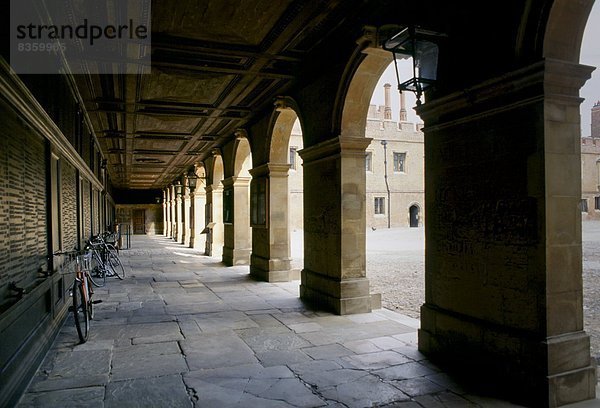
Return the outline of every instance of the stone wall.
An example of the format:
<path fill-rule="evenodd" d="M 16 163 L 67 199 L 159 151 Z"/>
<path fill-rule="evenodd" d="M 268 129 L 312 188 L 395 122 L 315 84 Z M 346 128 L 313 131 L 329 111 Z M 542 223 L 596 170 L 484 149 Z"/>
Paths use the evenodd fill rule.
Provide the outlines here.
<path fill-rule="evenodd" d="M 163 217 L 163 209 L 162 204 L 116 204 L 117 216 L 116 224 L 128 224 L 132 234 L 134 230 L 133 210 L 143 210 L 145 214 L 145 234 L 150 235 L 154 235 L 163 234 L 163 226 L 164 222 Z"/>

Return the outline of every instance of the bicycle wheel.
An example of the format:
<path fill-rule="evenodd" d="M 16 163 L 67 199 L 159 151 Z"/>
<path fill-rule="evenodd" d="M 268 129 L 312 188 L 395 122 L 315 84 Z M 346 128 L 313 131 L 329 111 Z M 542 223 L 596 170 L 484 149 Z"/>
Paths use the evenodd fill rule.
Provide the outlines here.
<path fill-rule="evenodd" d="M 121 262 L 119 257 L 115 255 L 111 252 L 109 252 L 108 258 L 108 262 L 107 262 L 110 266 L 115 275 L 121 280 L 123 280 L 125 276 L 125 273 L 124 268 Z"/>
<path fill-rule="evenodd" d="M 94 316 L 94 312 L 93 305 L 95 303 L 91 300 L 93 293 L 91 286 L 92 285 L 89 273 L 85 275 L 88 281 L 87 286 L 88 284 L 88 311 L 89 319 L 93 321 Z"/>
<path fill-rule="evenodd" d="M 93 285 L 97 287 L 101 287 L 105 285 L 106 281 L 106 267 L 100 258 L 97 252 L 94 250 L 91 260 L 90 264 L 89 277 Z"/>
<path fill-rule="evenodd" d="M 107 241 L 106 245 L 108 249 L 111 253 L 114 253 L 118 258 L 119 254 L 119 250 L 118 248 L 115 244 L 109 243 Z"/>
<path fill-rule="evenodd" d="M 84 285 L 79 281 L 75 281 L 72 293 L 73 303 L 73 314 L 80 343 L 84 343 L 88 340 L 90 323 L 89 320 L 89 308 L 85 300 Z"/>

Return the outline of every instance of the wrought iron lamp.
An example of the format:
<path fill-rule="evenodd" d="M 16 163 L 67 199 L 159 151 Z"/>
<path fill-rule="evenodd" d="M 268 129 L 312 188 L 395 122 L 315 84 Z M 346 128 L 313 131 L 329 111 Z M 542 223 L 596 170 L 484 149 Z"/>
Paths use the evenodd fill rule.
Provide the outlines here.
<path fill-rule="evenodd" d="M 180 180 L 177 180 L 174 184 L 175 192 L 178 197 L 182 195 L 183 189 L 183 185 L 182 185 Z"/>
<path fill-rule="evenodd" d="M 195 191 L 197 184 L 198 177 L 195 172 L 193 168 L 188 171 L 188 172 L 186 176 L 188 181 L 188 185 L 190 189 L 191 192 Z"/>
<path fill-rule="evenodd" d="M 435 82 L 437 78 L 437 67 L 439 48 L 438 43 L 446 35 L 439 33 L 423 29 L 413 26 L 408 26 L 384 42 L 383 47 L 386 50 L 392 52 L 398 84 L 399 91 L 410 91 L 415 93 L 417 98 L 417 105 L 421 105 L 421 97 L 424 91 L 432 86 Z M 397 54 L 413 57 L 413 77 L 401 83 L 397 63 Z"/>

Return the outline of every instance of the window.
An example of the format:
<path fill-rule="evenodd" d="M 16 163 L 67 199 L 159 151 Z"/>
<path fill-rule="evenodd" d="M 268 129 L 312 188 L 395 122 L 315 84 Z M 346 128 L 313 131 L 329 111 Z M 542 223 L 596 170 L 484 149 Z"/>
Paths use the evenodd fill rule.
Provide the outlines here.
<path fill-rule="evenodd" d="M 393 156 L 394 160 L 394 172 L 405 172 L 406 153 L 400 153 L 394 152 Z"/>
<path fill-rule="evenodd" d="M 289 155 L 289 159 L 290 169 L 295 170 L 296 170 L 296 163 L 297 147 L 290 147 Z"/>
<path fill-rule="evenodd" d="M 581 199 L 580 205 L 581 207 L 581 211 L 584 212 L 588 212 L 588 208 L 587 199 Z"/>
<path fill-rule="evenodd" d="M 365 170 L 371 172 L 372 170 L 372 152 L 366 152 L 365 155 Z"/>
<path fill-rule="evenodd" d="M 595 208 L 596 210 L 600 210 L 600 196 L 596 196 L 598 197 L 595 197 Z"/>
<path fill-rule="evenodd" d="M 377 214 L 385 214 L 385 198 L 383 197 L 375 197 L 374 200 L 374 213 Z"/>

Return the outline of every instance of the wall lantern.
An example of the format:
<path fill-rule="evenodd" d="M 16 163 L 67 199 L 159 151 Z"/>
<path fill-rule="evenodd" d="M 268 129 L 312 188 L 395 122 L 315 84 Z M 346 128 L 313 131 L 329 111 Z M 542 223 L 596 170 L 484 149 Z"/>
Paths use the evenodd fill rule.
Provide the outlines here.
<path fill-rule="evenodd" d="M 194 171 L 193 167 L 192 169 L 190 169 L 187 175 L 188 183 L 188 185 L 190 189 L 192 192 L 196 189 L 198 177 Z"/>
<path fill-rule="evenodd" d="M 174 184 L 174 185 L 176 196 L 181 196 L 182 194 L 183 189 L 183 185 L 182 185 L 180 180 L 177 180 Z"/>
<path fill-rule="evenodd" d="M 443 34 L 426 30 L 413 26 L 408 26 L 384 42 L 383 48 L 393 54 L 395 68 L 399 91 L 410 91 L 415 93 L 417 98 L 417 106 L 421 104 L 421 97 L 424 91 L 430 87 L 435 83 L 437 75 L 437 68 L 439 48 L 438 44 L 441 38 L 446 36 Z M 413 77 L 401 83 L 397 63 L 397 54 L 413 57 Z"/>

